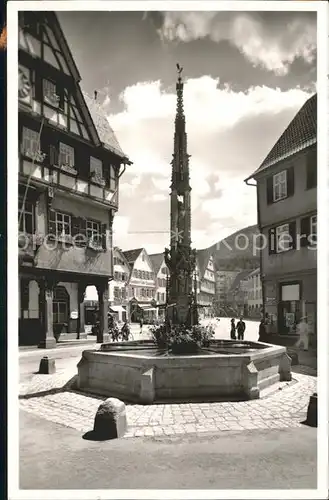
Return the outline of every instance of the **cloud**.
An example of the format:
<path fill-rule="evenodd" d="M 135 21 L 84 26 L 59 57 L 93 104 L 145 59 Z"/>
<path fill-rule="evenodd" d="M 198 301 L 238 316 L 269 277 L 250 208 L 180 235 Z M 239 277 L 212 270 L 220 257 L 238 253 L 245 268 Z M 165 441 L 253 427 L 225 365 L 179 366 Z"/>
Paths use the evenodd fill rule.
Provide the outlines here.
<path fill-rule="evenodd" d="M 250 61 L 253 66 L 259 66 L 278 75 L 284 75 L 289 71 L 289 67 L 297 58 L 301 58 L 307 63 L 314 61 L 316 50 L 316 15 L 312 13 L 287 12 L 283 13 L 275 12 L 262 13 L 250 12 L 167 12 L 163 14 L 162 24 L 158 31 L 162 40 L 187 42 L 208 37 L 216 43 L 227 41 L 234 46 Z"/>
<path fill-rule="evenodd" d="M 190 181 L 192 189 L 192 238 L 197 248 L 203 248 L 244 227 L 256 223 L 256 193 L 254 188 L 245 186 L 243 180 L 257 168 L 291 120 L 310 94 L 298 88 L 285 91 L 264 86 L 252 87 L 243 92 L 237 92 L 208 75 L 200 78 L 187 80 L 184 87 L 184 104 L 187 134 L 187 148 L 190 155 Z M 122 218 L 119 224 L 125 228 L 115 235 L 115 243 L 125 249 L 151 246 L 159 251 L 169 244 L 169 219 L 170 209 L 169 198 L 176 104 L 174 89 L 163 88 L 159 80 L 131 86 L 122 93 L 123 111 L 108 117 L 121 145 L 134 163 L 122 176 L 120 184 L 120 197 L 119 214 Z"/>

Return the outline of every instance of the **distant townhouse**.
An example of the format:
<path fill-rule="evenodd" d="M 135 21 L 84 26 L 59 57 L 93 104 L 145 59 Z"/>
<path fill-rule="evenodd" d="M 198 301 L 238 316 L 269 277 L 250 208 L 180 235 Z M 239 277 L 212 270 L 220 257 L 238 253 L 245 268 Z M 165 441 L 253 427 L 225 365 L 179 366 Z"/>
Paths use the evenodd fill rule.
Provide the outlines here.
<path fill-rule="evenodd" d="M 239 272 L 233 281 L 228 295 L 228 300 L 229 304 L 236 315 L 248 316 L 248 295 L 247 290 L 248 286 L 247 281 L 247 277 L 250 273 L 250 270 L 246 270 Z"/>
<path fill-rule="evenodd" d="M 154 274 L 155 272 L 156 287 L 155 294 L 155 298 L 157 305 L 157 319 L 164 320 L 165 316 L 166 295 L 167 285 L 167 278 L 169 274 L 169 271 L 165 263 L 164 256 L 163 252 L 158 254 L 149 255 L 152 263 Z"/>
<path fill-rule="evenodd" d="M 198 304 L 202 307 L 200 311 L 200 315 L 206 317 L 210 317 L 213 313 L 213 308 L 215 296 L 215 275 L 214 260 L 208 248 L 203 250 L 197 250 L 197 262 L 198 266 L 197 268 L 198 272 L 199 284 L 197 296 L 197 300 Z"/>
<path fill-rule="evenodd" d="M 156 304 L 155 299 L 156 289 L 155 274 L 151 260 L 145 249 L 141 248 L 125 251 L 124 250 L 123 254 L 131 269 L 128 284 L 128 292 L 130 316 L 130 321 L 137 322 L 142 319 L 146 323 L 153 322 L 156 318 Z"/>
<path fill-rule="evenodd" d="M 114 277 L 109 283 L 109 297 L 110 311 L 118 322 L 124 322 L 128 320 L 129 316 L 129 302 L 128 285 L 131 269 L 127 260 L 123 252 L 118 247 L 114 247 L 113 252 Z"/>
<path fill-rule="evenodd" d="M 215 272 L 215 292 L 216 300 L 220 306 L 225 306 L 228 302 L 228 294 L 232 284 L 236 276 L 238 275 L 240 271 L 235 271 L 219 270 Z"/>
<path fill-rule="evenodd" d="M 262 314 L 262 288 L 260 272 L 260 268 L 253 271 L 247 276 L 245 280 L 247 284 L 247 294 L 248 316 L 251 318 L 260 318 Z"/>
<path fill-rule="evenodd" d="M 258 224 L 261 232 L 267 240 L 267 247 L 261 251 L 261 273 L 263 284 L 264 313 L 269 324 L 269 332 L 281 335 L 294 333 L 295 325 L 302 317 L 307 317 L 311 341 L 316 339 L 317 275 L 317 97 L 315 93 L 301 108 L 276 143 L 260 166 L 246 181 L 247 183 L 252 179 L 256 180 L 258 205 Z"/>

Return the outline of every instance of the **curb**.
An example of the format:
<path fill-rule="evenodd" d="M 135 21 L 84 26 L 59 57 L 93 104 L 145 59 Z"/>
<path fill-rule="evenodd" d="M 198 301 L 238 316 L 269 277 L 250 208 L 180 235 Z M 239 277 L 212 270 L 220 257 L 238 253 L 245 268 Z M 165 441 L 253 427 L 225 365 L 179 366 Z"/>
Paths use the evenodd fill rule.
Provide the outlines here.
<path fill-rule="evenodd" d="M 94 339 L 72 340 L 61 341 L 57 343 L 55 349 L 70 347 L 74 347 L 78 346 L 89 345 L 97 344 L 96 337 Z M 33 351 L 46 352 L 47 350 L 48 349 L 40 348 L 36 345 L 32 346 L 20 346 L 19 348 L 19 352 L 28 352 Z"/>

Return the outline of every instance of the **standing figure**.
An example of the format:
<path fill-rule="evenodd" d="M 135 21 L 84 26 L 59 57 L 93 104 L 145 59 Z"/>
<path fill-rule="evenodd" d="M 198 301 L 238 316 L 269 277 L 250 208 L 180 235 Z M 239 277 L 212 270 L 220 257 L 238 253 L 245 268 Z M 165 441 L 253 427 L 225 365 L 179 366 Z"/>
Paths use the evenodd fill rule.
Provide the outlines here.
<path fill-rule="evenodd" d="M 231 325 L 230 336 L 232 340 L 236 340 L 236 329 L 235 320 L 233 317 L 231 320 Z"/>
<path fill-rule="evenodd" d="M 141 316 L 140 323 L 140 332 L 142 335 L 143 329 L 143 319 Z"/>
<path fill-rule="evenodd" d="M 299 339 L 295 345 L 295 347 L 299 348 L 302 343 L 304 351 L 307 351 L 309 342 L 308 327 L 307 319 L 306 317 L 302 317 L 298 325 L 297 326 L 297 332 L 299 335 Z"/>
<path fill-rule="evenodd" d="M 258 341 L 264 341 L 267 332 L 266 331 L 265 321 L 266 320 L 262 319 L 259 325 L 259 334 Z"/>
<path fill-rule="evenodd" d="M 246 327 L 245 322 L 244 322 L 242 317 L 240 317 L 240 319 L 236 326 L 236 328 L 238 335 L 238 340 L 244 340 L 244 334 Z"/>

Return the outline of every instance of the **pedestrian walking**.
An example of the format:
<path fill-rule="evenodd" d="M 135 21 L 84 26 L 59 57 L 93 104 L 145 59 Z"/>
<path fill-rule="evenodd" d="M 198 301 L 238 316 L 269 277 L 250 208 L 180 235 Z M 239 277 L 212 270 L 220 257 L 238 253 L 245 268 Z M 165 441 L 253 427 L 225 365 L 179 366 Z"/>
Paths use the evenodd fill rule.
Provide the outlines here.
<path fill-rule="evenodd" d="M 244 335 L 246 327 L 245 322 L 244 322 L 242 317 L 240 317 L 240 319 L 236 326 L 236 328 L 238 336 L 238 340 L 244 340 Z"/>
<path fill-rule="evenodd" d="M 233 317 L 231 320 L 231 325 L 230 336 L 232 340 L 236 340 L 236 329 L 235 320 Z"/>
<path fill-rule="evenodd" d="M 143 327 L 143 318 L 141 318 L 140 321 L 140 332 L 142 335 Z"/>

